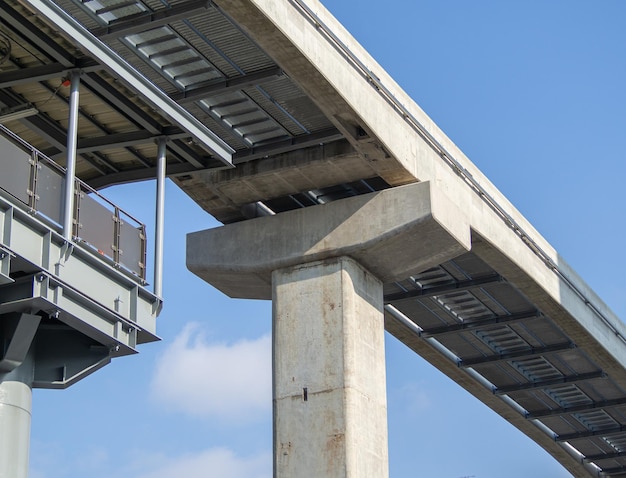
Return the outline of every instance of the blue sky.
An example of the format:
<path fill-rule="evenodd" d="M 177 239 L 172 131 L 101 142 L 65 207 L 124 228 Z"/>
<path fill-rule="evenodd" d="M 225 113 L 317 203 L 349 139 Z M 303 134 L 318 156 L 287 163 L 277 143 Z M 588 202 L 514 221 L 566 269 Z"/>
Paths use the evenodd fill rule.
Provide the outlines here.
<path fill-rule="evenodd" d="M 626 1 L 532 0 L 528 1 L 390 0 L 386 2 L 327 0 L 323 3 L 530 221 L 621 318 L 626 317 L 626 295 L 620 272 L 626 269 L 623 251 L 626 234 L 623 183 L 626 171 Z M 34 390 L 31 456 L 31 478 L 119 477 L 154 478 L 188 477 L 271 478 L 271 387 L 270 345 L 271 307 L 270 302 L 230 300 L 185 270 L 185 233 L 218 225 L 171 183 L 167 184 L 164 294 L 167 302 L 158 323 L 162 342 L 141 347 L 139 355 L 120 359 L 66 391 Z M 481 478 L 566 477 L 570 475 L 535 444 L 394 339 L 386 337 L 391 477 Z M 154 183 L 143 183 L 106 190 L 108 196 L 152 227 Z"/>

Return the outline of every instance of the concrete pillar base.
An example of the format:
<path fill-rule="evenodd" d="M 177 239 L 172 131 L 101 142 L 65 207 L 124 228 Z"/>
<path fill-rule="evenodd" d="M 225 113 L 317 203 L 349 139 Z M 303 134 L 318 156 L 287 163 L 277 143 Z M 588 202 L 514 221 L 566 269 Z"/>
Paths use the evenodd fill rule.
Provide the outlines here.
<path fill-rule="evenodd" d="M 273 271 L 274 357 L 274 477 L 279 478 L 331 477 L 336 478 L 388 478 L 387 424 L 382 283 L 352 259 L 341 257 Z"/>

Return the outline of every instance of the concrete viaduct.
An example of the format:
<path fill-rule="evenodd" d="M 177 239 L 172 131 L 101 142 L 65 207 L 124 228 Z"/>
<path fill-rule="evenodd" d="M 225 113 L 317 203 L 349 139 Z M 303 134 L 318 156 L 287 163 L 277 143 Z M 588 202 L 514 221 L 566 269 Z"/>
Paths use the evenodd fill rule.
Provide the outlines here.
<path fill-rule="evenodd" d="M 11 66 L 0 70 L 0 99 L 7 114 L 20 111 L 57 80 L 68 77 L 79 99 L 64 101 L 5 122 L 13 132 L 44 155 L 57 160 L 93 190 L 112 184 L 167 176 L 225 226 L 188 235 L 187 268 L 230 297 L 273 300 L 274 382 L 274 475 L 281 478 L 307 476 L 388 477 L 384 332 L 389 332 L 539 444 L 576 477 L 626 475 L 626 386 L 626 327 L 477 168 L 316 0 L 224 0 L 134 1 L 23 0 L 16 6 L 0 1 L 5 37 L 27 39 L 46 61 L 35 66 L 26 52 L 12 52 Z M 107 298 L 98 298 L 100 318 L 83 325 L 80 307 L 69 306 L 60 316 L 76 331 L 105 346 L 108 351 L 76 372 L 76 380 L 115 356 L 133 352 L 138 343 L 155 339 L 153 323 L 160 307 L 160 290 L 145 292 L 125 284 L 137 304 L 126 316 Z M 2 330 L 17 359 L 0 361 L 1 387 L 18 390 L 1 408 L 35 387 L 62 388 L 72 383 L 47 376 L 23 377 L 21 364 L 39 360 L 40 355 L 17 343 L 40 335 L 39 323 L 52 327 L 31 296 L 28 311 L 0 305 L 0 313 L 23 314 Z M 52 227 L 52 242 L 66 261 L 82 232 L 72 232 L 69 209 Z M 8 260 L 22 253 L 4 238 L 4 290 L 12 292 L 22 262 Z M 72 284 L 45 264 L 29 260 L 29 273 L 56 288 Z M 89 117 L 73 129 L 61 115 Z M 111 280 L 127 283 L 116 271 Z"/>

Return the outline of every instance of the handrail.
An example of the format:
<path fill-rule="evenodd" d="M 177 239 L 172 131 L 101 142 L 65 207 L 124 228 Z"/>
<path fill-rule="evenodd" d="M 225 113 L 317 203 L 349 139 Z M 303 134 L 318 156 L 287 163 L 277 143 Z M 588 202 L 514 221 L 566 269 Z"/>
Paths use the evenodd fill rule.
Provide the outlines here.
<path fill-rule="evenodd" d="M 112 261 L 114 266 L 125 271 L 145 284 L 146 274 L 146 225 L 79 179 L 75 179 L 76 183 L 76 198 L 72 221 L 72 240 L 93 253 L 106 257 Z M 13 142 L 17 148 L 22 150 L 29 163 L 9 160 L 2 162 L 2 166 L 11 168 L 11 172 L 29 184 L 4 184 L 0 175 L 0 188 L 6 191 L 27 207 L 32 213 L 36 213 L 51 227 L 60 232 L 63 222 L 61 185 L 65 178 L 65 169 L 5 126 L 0 124 L 0 135 Z M 8 182 L 12 179 L 12 175 L 4 175 L 9 177 Z M 128 223 L 129 227 L 124 227 Z"/>
<path fill-rule="evenodd" d="M 626 344 L 626 339 L 613 323 L 602 313 L 596 305 L 587 298 L 585 294 L 538 244 L 487 191 L 457 159 L 450 153 L 446 149 L 394 95 L 366 65 L 349 49 L 311 9 L 300 0 L 289 0 L 327 39 L 336 48 L 340 51 L 374 88 L 418 134 L 481 198 L 520 238 L 542 262 L 560 278 L 621 341 Z"/>
<path fill-rule="evenodd" d="M 10 137 L 20 144 L 34 153 L 52 167 L 59 171 L 60 173 L 65 174 L 65 168 L 59 164 L 19 136 L 5 126 L 0 123 L 0 131 L 6 136 Z M 87 191 L 91 194 L 95 194 L 102 200 L 113 207 L 118 207 L 117 205 L 101 194 L 95 189 L 85 182 L 77 178 L 77 182 L 80 184 L 81 188 Z M 143 225 L 141 221 L 122 209 L 125 215 L 137 223 Z"/>

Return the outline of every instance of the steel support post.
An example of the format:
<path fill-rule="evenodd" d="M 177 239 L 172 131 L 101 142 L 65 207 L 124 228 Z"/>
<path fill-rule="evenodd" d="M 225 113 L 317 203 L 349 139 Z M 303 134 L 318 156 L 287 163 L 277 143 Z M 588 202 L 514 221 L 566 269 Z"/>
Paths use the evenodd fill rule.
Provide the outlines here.
<path fill-rule="evenodd" d="M 164 219 L 165 197 L 166 161 L 166 139 L 160 139 L 158 143 L 157 164 L 156 212 L 155 225 L 154 282 L 154 294 L 158 297 L 162 297 L 164 235 Z"/>
<path fill-rule="evenodd" d="M 32 401 L 33 362 L 30 356 L 17 368 L 5 375 L 0 375 L 0 478 L 28 478 L 28 472 Z"/>
<path fill-rule="evenodd" d="M 80 76 L 80 72 L 74 70 L 70 76 L 70 92 L 67 143 L 66 177 L 64 197 L 63 235 L 67 242 L 71 242 L 73 227 L 72 227 L 74 207 L 76 157 L 77 153 L 78 117 Z"/>

